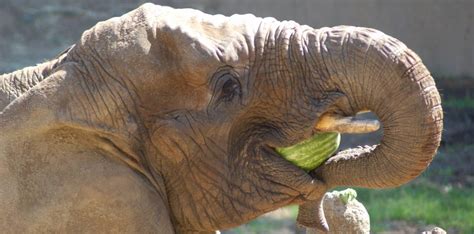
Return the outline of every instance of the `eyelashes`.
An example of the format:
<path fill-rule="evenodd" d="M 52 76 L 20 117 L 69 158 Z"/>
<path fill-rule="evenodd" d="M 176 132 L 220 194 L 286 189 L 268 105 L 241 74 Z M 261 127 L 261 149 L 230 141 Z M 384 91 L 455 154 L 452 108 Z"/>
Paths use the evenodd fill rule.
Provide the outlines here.
<path fill-rule="evenodd" d="M 223 111 L 232 110 L 236 107 L 237 104 L 242 104 L 242 100 L 244 92 L 242 89 L 242 86 L 239 75 L 232 67 L 226 66 L 216 71 L 211 79 L 211 83 L 213 84 L 212 90 L 213 94 L 209 103 L 207 111 L 209 114 L 211 110 L 219 112 Z"/>
<path fill-rule="evenodd" d="M 223 85 L 222 85 L 218 100 L 220 102 L 229 102 L 233 101 L 236 97 L 241 97 L 242 94 L 241 87 L 240 83 L 238 82 L 236 78 L 229 74 L 226 74 L 224 80 Z"/>

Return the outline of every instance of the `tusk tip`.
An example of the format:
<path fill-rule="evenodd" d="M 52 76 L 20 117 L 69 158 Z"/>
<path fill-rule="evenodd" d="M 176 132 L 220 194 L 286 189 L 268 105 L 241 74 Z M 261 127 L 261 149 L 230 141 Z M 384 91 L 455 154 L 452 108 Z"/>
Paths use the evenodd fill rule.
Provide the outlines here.
<path fill-rule="evenodd" d="M 356 119 L 353 117 L 344 117 L 333 115 L 323 115 L 318 122 L 314 128 L 319 131 L 330 132 L 334 132 L 356 134 L 367 133 L 374 132 L 380 129 L 381 124 L 378 120 L 368 119 Z"/>

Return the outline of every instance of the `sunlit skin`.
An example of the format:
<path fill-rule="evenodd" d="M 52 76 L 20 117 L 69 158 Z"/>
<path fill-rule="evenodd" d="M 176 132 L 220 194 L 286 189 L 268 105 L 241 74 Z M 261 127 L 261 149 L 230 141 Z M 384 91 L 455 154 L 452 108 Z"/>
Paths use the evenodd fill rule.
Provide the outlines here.
<path fill-rule="evenodd" d="M 280 22 L 272 18 L 260 18 L 250 15 L 214 16 L 190 9 L 176 9 L 147 4 L 122 16 L 105 21 L 84 32 L 75 45 L 53 59 L 42 64 L 0 76 L 0 218 L 0 226 L 4 232 L 19 233 L 56 232 L 203 233 L 241 225 L 265 213 L 290 204 L 301 205 L 298 222 L 305 226 L 327 229 L 320 203 L 326 190 L 339 186 L 378 188 L 399 186 L 413 179 L 427 167 L 439 145 L 443 119 L 439 95 L 431 75 L 416 54 L 399 41 L 374 29 L 345 26 L 316 29 L 289 21 Z M 316 169 L 308 172 L 285 160 L 274 149 L 293 145 L 323 131 L 366 132 L 377 129 L 380 123 L 352 119 L 357 113 L 369 110 L 378 116 L 384 135 L 379 146 L 342 150 Z"/>

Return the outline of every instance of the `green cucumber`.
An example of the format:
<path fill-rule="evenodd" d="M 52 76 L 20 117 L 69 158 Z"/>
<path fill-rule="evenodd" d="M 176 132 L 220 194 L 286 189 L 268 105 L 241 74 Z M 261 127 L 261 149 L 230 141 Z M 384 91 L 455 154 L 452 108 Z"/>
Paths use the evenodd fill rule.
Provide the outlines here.
<path fill-rule="evenodd" d="M 310 138 L 294 145 L 288 147 L 280 148 L 276 148 L 276 151 L 284 158 L 290 162 L 304 170 L 309 171 L 313 170 L 319 166 L 331 156 L 338 148 L 340 144 L 340 133 L 334 132 L 326 132 L 322 133 L 316 134 Z"/>

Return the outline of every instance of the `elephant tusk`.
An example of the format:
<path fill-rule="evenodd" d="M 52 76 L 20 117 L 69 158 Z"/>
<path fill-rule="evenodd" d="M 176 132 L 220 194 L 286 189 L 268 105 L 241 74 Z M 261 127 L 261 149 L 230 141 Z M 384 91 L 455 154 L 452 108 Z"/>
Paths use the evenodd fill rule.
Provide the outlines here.
<path fill-rule="evenodd" d="M 368 119 L 358 119 L 352 116 L 344 117 L 339 115 L 331 114 L 323 114 L 315 126 L 315 130 L 326 132 L 334 132 L 355 134 L 366 133 L 377 131 L 380 127 L 380 123 L 378 120 Z"/>

